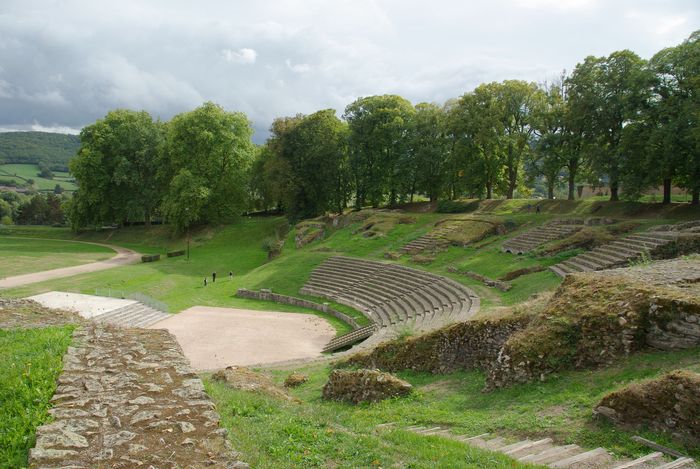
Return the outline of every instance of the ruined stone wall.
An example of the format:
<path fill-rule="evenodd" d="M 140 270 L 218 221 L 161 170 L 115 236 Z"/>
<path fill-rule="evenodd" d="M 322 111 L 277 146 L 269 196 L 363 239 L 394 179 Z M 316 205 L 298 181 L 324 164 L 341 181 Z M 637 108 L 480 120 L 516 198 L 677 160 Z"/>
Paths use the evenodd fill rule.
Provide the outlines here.
<path fill-rule="evenodd" d="M 634 281 L 621 276 L 599 273 L 567 276 L 544 311 L 524 329 L 512 335 L 504 344 L 492 366 L 488 369 L 487 390 L 535 380 L 544 380 L 548 376 L 561 370 L 588 368 L 609 364 L 619 358 L 648 347 L 666 350 L 674 350 L 700 346 L 700 301 L 692 294 L 685 294 L 682 289 L 667 285 L 654 286 L 639 279 Z"/>
<path fill-rule="evenodd" d="M 625 427 L 648 427 L 668 432 L 679 438 L 696 444 L 700 443 L 700 374 L 678 370 L 667 374 L 658 379 L 635 383 L 605 396 L 594 410 L 597 415 Z"/>
<path fill-rule="evenodd" d="M 341 362 L 337 366 L 358 366 L 368 368 L 377 368 L 388 371 L 394 371 L 408 369 L 433 373 L 445 373 L 459 370 L 488 367 L 495 360 L 503 344 L 513 333 L 524 328 L 531 321 L 529 317 L 522 316 L 491 320 L 483 320 L 469 321 L 448 326 L 424 335 L 404 340 L 398 340 L 382 344 L 370 351 L 358 353 Z"/>
<path fill-rule="evenodd" d="M 275 294 L 268 290 L 255 291 L 241 288 L 237 291 L 236 296 L 243 298 L 271 301 L 279 303 L 302 307 L 324 312 L 331 315 L 344 322 L 350 325 L 353 329 L 357 329 L 361 327 L 353 318 L 341 312 L 329 307 L 328 304 L 320 304 L 307 300 L 285 295 Z"/>

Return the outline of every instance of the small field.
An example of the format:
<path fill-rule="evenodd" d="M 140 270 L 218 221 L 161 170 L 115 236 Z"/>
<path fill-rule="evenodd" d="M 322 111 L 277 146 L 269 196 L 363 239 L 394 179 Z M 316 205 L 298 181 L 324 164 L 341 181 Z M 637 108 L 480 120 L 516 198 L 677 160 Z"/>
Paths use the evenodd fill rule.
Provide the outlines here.
<path fill-rule="evenodd" d="M 0 330 L 0 416 L 0 467 L 13 468 L 26 467 L 29 448 L 34 446 L 36 428 L 48 419 L 49 401 L 55 390 L 57 377 L 62 368 L 62 357 L 71 341 L 72 326 L 64 326 L 21 330 Z"/>
<path fill-rule="evenodd" d="M 58 183 L 64 191 L 74 191 L 78 187 L 72 182 L 72 178 L 69 173 L 61 172 L 53 172 L 55 178 L 49 179 L 38 176 L 40 170 L 37 165 L 29 164 L 4 164 L 0 166 L 0 180 L 11 180 L 22 186 L 28 186 L 28 180 L 31 179 L 34 181 L 33 187 L 37 190 L 42 191 L 53 191 Z"/>
<path fill-rule="evenodd" d="M 114 251 L 106 247 L 89 244 L 66 241 L 22 238 L 0 237 L 0 278 L 8 277 L 32 272 L 72 266 L 108 259 L 114 255 Z"/>
<path fill-rule="evenodd" d="M 593 420 L 592 409 L 604 395 L 634 380 L 656 377 L 666 371 L 682 368 L 700 372 L 700 349 L 669 353 L 662 352 L 638 354 L 613 367 L 601 370 L 568 372 L 546 382 L 523 385 L 487 394 L 482 393 L 484 374 L 476 371 L 439 375 L 408 372 L 396 373 L 414 385 L 416 391 L 413 397 L 357 406 L 321 400 L 321 389 L 330 372 L 326 365 L 317 365 L 298 370 L 309 375 L 309 381 L 291 392 L 303 403 L 289 403 L 259 394 L 233 390 L 209 379 L 205 384 L 216 403 L 233 444 L 254 467 L 410 467 L 417 468 L 450 467 L 495 468 L 527 467 L 504 459 L 493 453 L 485 453 L 437 436 L 420 436 L 401 429 L 411 425 L 451 427 L 454 433 L 472 436 L 488 432 L 513 439 L 550 437 L 560 443 L 575 443 L 588 448 L 603 446 L 619 457 L 638 457 L 650 451 L 629 439 L 636 434 L 689 453 L 696 458 L 700 456 L 699 448 L 679 448 L 666 435 L 645 431 L 624 431 Z M 290 371 L 269 371 L 277 383 L 281 383 Z M 376 425 L 395 421 L 396 429 L 375 430 Z"/>

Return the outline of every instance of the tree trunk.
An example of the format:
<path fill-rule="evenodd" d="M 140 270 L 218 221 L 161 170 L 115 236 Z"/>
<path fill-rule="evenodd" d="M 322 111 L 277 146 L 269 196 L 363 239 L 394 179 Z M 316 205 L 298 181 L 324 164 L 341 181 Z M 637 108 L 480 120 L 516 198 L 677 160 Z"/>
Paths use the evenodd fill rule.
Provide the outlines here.
<path fill-rule="evenodd" d="M 548 199 L 552 200 L 553 198 L 554 200 L 554 180 L 550 180 L 548 183 Z"/>
<path fill-rule="evenodd" d="M 694 205 L 700 205 L 700 188 L 694 188 L 692 191 L 692 197 L 691 204 Z"/>
<path fill-rule="evenodd" d="M 145 226 L 147 227 L 151 227 L 151 214 L 150 209 L 146 209 L 145 213 L 144 214 Z"/>
<path fill-rule="evenodd" d="M 618 181 L 611 181 L 610 184 L 610 201 L 619 201 L 619 200 L 618 187 L 619 189 Z"/>
<path fill-rule="evenodd" d="M 575 180 L 577 169 L 578 164 L 576 159 L 570 159 L 568 166 L 568 200 L 575 200 Z"/>
<path fill-rule="evenodd" d="M 670 178 L 665 178 L 663 181 L 663 204 L 670 204 L 671 202 L 671 196 L 672 182 Z"/>
<path fill-rule="evenodd" d="M 492 184 L 489 180 L 486 185 L 486 199 L 491 199 L 492 197 Z"/>

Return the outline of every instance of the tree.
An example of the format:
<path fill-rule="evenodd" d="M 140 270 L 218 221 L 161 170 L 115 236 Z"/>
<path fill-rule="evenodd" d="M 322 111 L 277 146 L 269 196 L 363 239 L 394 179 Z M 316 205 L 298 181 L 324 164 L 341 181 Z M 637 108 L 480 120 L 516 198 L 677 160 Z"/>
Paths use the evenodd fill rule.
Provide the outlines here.
<path fill-rule="evenodd" d="M 507 80 L 500 84 L 493 84 L 498 98 L 502 103 L 499 107 L 502 113 L 500 117 L 502 124 L 503 136 L 497 140 L 503 147 L 504 163 L 507 179 L 506 197 L 511 200 L 520 181 L 522 173 L 522 166 L 530 151 L 533 134 L 535 130 L 534 121 L 536 115 L 542 113 L 538 109 L 544 105 L 545 96 L 535 83 L 513 80 Z"/>
<path fill-rule="evenodd" d="M 583 125 L 583 132 L 592 142 L 590 167 L 599 178 L 607 177 L 610 185 L 610 200 L 614 201 L 619 199 L 619 188 L 622 177 L 622 163 L 624 159 L 634 158 L 634 155 L 623 154 L 625 148 L 621 144 L 625 125 L 637 116 L 647 100 L 651 76 L 644 66 L 646 62 L 629 50 L 625 50 L 612 53 L 607 57 L 587 57 L 584 62 L 577 65 L 573 73 L 567 80 L 571 110 Z"/>
<path fill-rule="evenodd" d="M 700 32 L 696 32 L 680 45 L 664 49 L 656 54 L 649 62 L 649 69 L 653 76 L 652 92 L 647 105 L 638 118 L 625 127 L 625 146 L 642 157 L 628 163 L 629 170 L 626 174 L 625 188 L 631 188 L 634 195 L 648 187 L 663 186 L 663 204 L 671 203 L 671 190 L 674 183 L 690 190 L 693 194 L 693 203 L 700 204 L 700 157 L 697 150 L 697 133 L 700 104 Z"/>
<path fill-rule="evenodd" d="M 225 222 L 240 214 L 247 205 L 247 175 L 255 150 L 251 140 L 252 128 L 245 114 L 226 111 L 215 103 L 207 102 L 195 110 L 177 115 L 168 124 L 165 151 L 160 165 L 159 180 L 169 185 L 163 202 L 169 214 L 179 213 L 174 207 L 185 207 L 185 199 L 193 197 L 198 203 L 190 208 L 190 214 L 184 218 L 181 214 L 172 220 L 179 228 L 183 228 L 182 222 L 213 223 Z M 182 195 L 178 190 L 187 189 L 187 195 Z"/>
<path fill-rule="evenodd" d="M 71 213 L 74 226 L 83 226 L 89 224 L 122 223 L 128 220 L 144 220 L 148 226 L 155 209 L 161 201 L 164 188 L 158 185 L 156 177 L 163 140 L 162 124 L 154 121 L 146 111 L 115 110 L 108 113 L 105 118 L 85 127 L 81 132 L 81 145 L 76 156 L 70 163 L 71 171 L 80 187 L 76 193 Z"/>
<path fill-rule="evenodd" d="M 334 110 L 328 109 L 306 116 L 298 115 L 294 117 L 276 119 L 271 126 L 271 136 L 266 145 L 266 151 L 261 156 L 268 158 L 262 169 L 268 171 L 268 177 L 277 180 L 271 184 L 284 189 L 277 195 L 284 207 L 288 217 L 293 220 L 317 216 L 331 210 L 342 211 L 346 204 L 349 192 L 347 181 L 347 125 L 336 117 Z"/>
<path fill-rule="evenodd" d="M 415 106 L 416 111 L 413 121 L 410 146 L 415 160 L 415 169 L 412 176 L 410 196 L 412 202 L 413 194 L 416 189 L 426 194 L 432 202 L 442 195 L 448 177 L 449 143 L 445 109 L 435 104 L 421 103 Z"/>
<path fill-rule="evenodd" d="M 178 173 L 172 180 L 169 186 L 169 192 L 165 198 L 163 207 L 163 211 L 168 220 L 174 225 L 176 232 L 181 232 L 193 224 L 201 221 L 201 217 L 203 213 L 203 209 L 211 197 L 211 190 L 206 186 L 206 182 L 201 178 L 193 175 L 188 169 L 181 169 Z"/>
<path fill-rule="evenodd" d="M 344 117 L 349 126 L 349 165 L 356 193 L 356 207 L 361 208 L 367 200 L 375 207 L 387 198 L 391 206 L 408 193 L 410 184 L 406 180 L 406 172 L 401 160 L 407 156 L 409 123 L 415 112 L 410 102 L 400 96 L 392 95 L 361 97 L 346 107 Z"/>
<path fill-rule="evenodd" d="M 565 119 L 566 106 L 564 98 L 563 83 L 559 81 L 545 86 L 543 90 L 544 98 L 541 106 L 537 107 L 533 114 L 534 127 L 537 140 L 534 144 L 530 168 L 534 175 L 544 177 L 547 187 L 547 198 L 554 199 L 554 190 L 562 169 L 566 165 L 567 159 L 565 151 L 566 146 L 564 142 L 566 138 Z"/>
<path fill-rule="evenodd" d="M 504 157 L 500 140 L 504 134 L 503 125 L 503 103 L 499 100 L 497 87 L 497 83 L 479 85 L 473 92 L 463 95 L 451 111 L 452 131 L 455 135 L 456 140 L 454 148 L 457 155 L 454 160 L 461 161 L 464 166 L 458 170 L 458 174 L 467 174 L 473 183 L 483 187 L 487 199 L 491 199 L 495 191 L 502 192 L 504 179 Z"/>

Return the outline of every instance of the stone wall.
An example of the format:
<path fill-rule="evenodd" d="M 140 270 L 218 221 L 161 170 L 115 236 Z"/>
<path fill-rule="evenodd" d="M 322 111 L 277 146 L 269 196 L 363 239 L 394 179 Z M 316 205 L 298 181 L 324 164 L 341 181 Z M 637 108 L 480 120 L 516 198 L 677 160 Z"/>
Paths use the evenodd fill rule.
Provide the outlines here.
<path fill-rule="evenodd" d="M 689 441 L 694 444 L 700 443 L 700 374 L 687 371 L 676 370 L 654 380 L 631 384 L 604 397 L 595 409 L 597 415 L 624 427 L 648 427 L 668 432 L 680 439 Z"/>
<path fill-rule="evenodd" d="M 264 290 L 256 291 L 240 288 L 237 292 L 236 296 L 243 298 L 271 301 L 279 303 L 307 308 L 323 312 L 329 314 L 350 325 L 353 329 L 357 329 L 361 327 L 353 318 L 341 312 L 329 307 L 328 304 L 321 304 L 299 298 L 273 293 L 269 290 Z"/>
<path fill-rule="evenodd" d="M 505 342 L 487 376 L 487 390 L 535 380 L 544 380 L 548 376 L 561 370 L 589 368 L 608 364 L 631 353 L 649 347 L 665 350 L 674 350 L 700 346 L 700 299 L 692 288 L 686 288 L 684 282 L 696 282 L 698 275 L 698 261 L 673 260 L 652 265 L 614 271 L 571 275 L 567 276 L 543 312 L 524 329 L 514 334 Z"/>
<path fill-rule="evenodd" d="M 433 373 L 446 373 L 459 370 L 488 367 L 495 360 L 503 344 L 513 333 L 526 327 L 531 318 L 524 316 L 518 316 L 492 320 L 477 320 L 454 324 L 424 335 L 403 340 L 397 340 L 381 344 L 373 350 L 356 354 L 339 363 L 338 366 L 358 366 L 368 368 L 377 368 L 388 371 L 395 371 L 407 369 Z"/>

